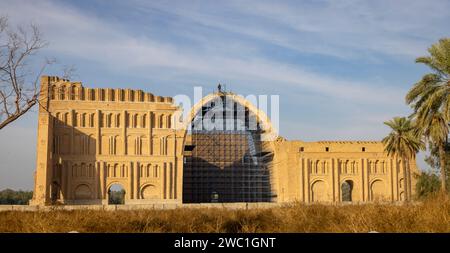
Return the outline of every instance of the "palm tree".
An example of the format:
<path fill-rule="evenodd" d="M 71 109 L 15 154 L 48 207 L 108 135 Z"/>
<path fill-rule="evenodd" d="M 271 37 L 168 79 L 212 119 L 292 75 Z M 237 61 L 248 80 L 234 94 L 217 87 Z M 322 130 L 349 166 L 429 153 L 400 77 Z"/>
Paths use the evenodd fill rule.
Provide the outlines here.
<path fill-rule="evenodd" d="M 417 152 L 424 148 L 424 144 L 420 138 L 416 133 L 415 126 L 412 121 L 404 117 L 395 117 L 391 120 L 383 123 L 388 126 L 393 130 L 381 141 L 385 146 L 385 150 L 389 156 L 400 158 L 403 163 L 403 171 L 405 186 L 405 190 L 406 198 L 409 199 L 410 195 L 408 188 L 411 182 L 410 181 L 409 169 L 407 170 L 406 168 L 410 160 L 415 158 Z"/>
<path fill-rule="evenodd" d="M 420 115 L 416 115 L 417 125 L 417 130 L 419 134 L 424 136 L 427 141 L 430 141 L 437 146 L 440 162 L 441 191 L 445 193 L 446 191 L 446 172 L 445 163 L 446 165 L 445 156 L 445 145 L 447 141 L 447 137 L 449 132 L 448 120 L 446 120 L 442 112 L 435 110 L 431 110 L 427 112 Z"/>
<path fill-rule="evenodd" d="M 432 141 L 439 149 L 441 180 L 441 191 L 446 192 L 445 150 L 445 146 L 447 139 L 449 129 L 448 124 L 450 120 L 450 38 L 444 38 L 437 43 L 431 46 L 428 50 L 431 56 L 420 57 L 416 59 L 416 63 L 423 63 L 431 68 L 433 72 L 423 76 L 421 80 L 415 84 L 406 96 L 406 103 L 412 106 L 414 110 L 412 117 L 416 119 L 419 131 L 427 139 Z"/>

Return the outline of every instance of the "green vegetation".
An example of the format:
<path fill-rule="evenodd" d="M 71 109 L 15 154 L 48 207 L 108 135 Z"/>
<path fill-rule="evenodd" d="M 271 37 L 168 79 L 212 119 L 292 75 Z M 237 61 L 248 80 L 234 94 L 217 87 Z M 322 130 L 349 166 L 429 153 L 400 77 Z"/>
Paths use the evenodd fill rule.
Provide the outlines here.
<path fill-rule="evenodd" d="M 406 95 L 406 103 L 412 107 L 414 111 L 410 117 L 415 120 L 416 130 L 417 134 L 429 143 L 431 143 L 430 148 L 437 148 L 437 153 L 439 157 L 441 183 L 441 191 L 446 192 L 447 175 L 445 166 L 446 162 L 446 155 L 445 148 L 448 141 L 450 114 L 450 38 L 443 38 L 429 48 L 428 51 L 431 55 L 417 58 L 415 62 L 427 65 L 433 72 L 425 75 L 424 75 L 420 81 L 416 83 Z"/>
<path fill-rule="evenodd" d="M 416 187 L 417 198 L 420 199 L 426 198 L 435 194 L 439 191 L 440 187 L 440 182 L 439 178 L 435 173 L 429 172 L 422 172 L 418 178 L 417 182 Z"/>
<path fill-rule="evenodd" d="M 403 159 L 409 159 L 415 157 L 418 151 L 424 148 L 424 144 L 420 139 L 415 133 L 415 127 L 412 122 L 408 119 L 404 117 L 394 117 L 392 120 L 383 122 L 392 129 L 391 133 L 381 141 L 385 144 L 386 152 L 390 155 L 397 156 Z"/>
<path fill-rule="evenodd" d="M 441 182 L 439 178 L 440 161 L 438 153 L 437 148 L 430 143 L 430 153 L 425 159 L 426 163 L 431 167 L 431 171 L 422 173 L 418 177 L 416 188 L 417 196 L 420 199 L 427 197 L 438 192 L 441 186 Z M 446 159 L 445 157 L 446 164 L 445 169 L 447 177 L 447 185 L 450 185 L 450 177 L 448 176 L 450 172 L 450 144 L 447 143 L 446 152 Z M 447 192 L 450 192 L 450 188 L 447 186 Z"/>
<path fill-rule="evenodd" d="M 400 158 L 404 164 L 403 169 L 403 174 L 408 176 L 405 178 L 410 178 L 410 175 L 406 174 L 410 171 L 406 169 L 406 165 L 409 164 L 410 159 L 414 159 L 418 151 L 424 149 L 425 145 L 415 130 L 415 125 L 408 119 L 404 117 L 394 117 L 393 119 L 384 123 L 392 129 L 389 135 L 385 137 L 382 141 L 385 146 L 385 149 L 388 155 Z M 412 194 L 408 191 L 406 191 L 406 199 L 410 200 Z M 404 182 L 408 185 L 412 183 L 409 181 Z"/>
<path fill-rule="evenodd" d="M 404 162 L 408 159 L 414 158 L 418 151 L 425 148 L 424 143 L 428 143 L 428 148 L 430 155 L 426 158 L 426 162 L 435 170 L 431 172 L 419 174 L 418 183 L 416 186 L 417 196 L 421 198 L 435 192 L 437 184 L 436 179 L 436 174 L 440 174 L 440 181 L 439 186 L 443 194 L 447 193 L 449 181 L 448 175 L 450 164 L 448 156 L 449 152 L 449 145 L 448 140 L 450 116 L 450 38 L 443 38 L 429 48 L 427 52 L 431 55 L 417 58 L 415 62 L 424 64 L 430 68 L 433 72 L 427 74 L 409 90 L 406 96 L 406 103 L 412 107 L 413 112 L 408 119 L 401 117 L 396 117 L 392 120 L 384 123 L 392 128 L 391 133 L 383 139 L 386 151 L 391 155 L 401 158 Z"/>
<path fill-rule="evenodd" d="M 10 189 L 7 189 L 0 191 L 0 204 L 19 205 L 27 205 L 32 197 L 33 194 L 32 191 L 21 191 L 23 190 L 15 191 Z"/>

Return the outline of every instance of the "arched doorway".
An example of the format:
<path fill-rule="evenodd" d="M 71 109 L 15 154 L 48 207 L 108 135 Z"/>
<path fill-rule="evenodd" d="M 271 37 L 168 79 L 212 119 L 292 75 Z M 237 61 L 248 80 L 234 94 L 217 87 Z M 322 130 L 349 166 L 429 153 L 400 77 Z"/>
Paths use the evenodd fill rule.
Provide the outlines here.
<path fill-rule="evenodd" d="M 262 121 L 259 117 L 262 113 L 255 111 L 247 101 L 242 101 L 230 93 L 219 92 L 204 98 L 201 103 L 194 106 L 187 128 L 187 135 L 184 150 L 183 183 L 183 203 L 220 202 L 270 202 L 272 198 L 270 171 L 272 166 L 273 152 L 269 143 L 263 141 L 266 134 L 270 132 L 267 128 L 268 121 Z"/>
<path fill-rule="evenodd" d="M 385 186 L 383 181 L 381 180 L 376 180 L 371 183 L 370 199 L 372 201 L 382 201 L 384 197 Z"/>
<path fill-rule="evenodd" d="M 118 183 L 113 183 L 108 189 L 108 204 L 114 204 L 116 205 L 125 203 L 125 194 L 126 194 L 125 190 L 122 185 Z"/>
<path fill-rule="evenodd" d="M 351 180 L 347 180 L 343 182 L 341 186 L 341 201 L 344 202 L 351 202 L 352 200 L 353 185 L 353 181 Z"/>
<path fill-rule="evenodd" d="M 327 197 L 327 188 L 325 182 L 321 180 L 317 180 L 319 181 L 314 182 L 311 187 L 311 201 L 314 202 L 323 202 L 328 200 Z"/>

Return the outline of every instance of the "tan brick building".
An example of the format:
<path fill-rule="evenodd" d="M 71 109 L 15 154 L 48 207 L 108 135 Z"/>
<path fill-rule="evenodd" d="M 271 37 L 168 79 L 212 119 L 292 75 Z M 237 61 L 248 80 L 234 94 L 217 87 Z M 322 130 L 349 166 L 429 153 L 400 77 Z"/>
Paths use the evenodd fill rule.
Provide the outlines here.
<path fill-rule="evenodd" d="M 277 136 L 267 116 L 246 100 L 233 94 L 219 91 L 204 98 L 192 108 L 189 119 L 182 124 L 177 119 L 181 109 L 174 104 L 172 97 L 158 96 L 138 90 L 87 88 L 78 83 L 56 77 L 42 76 L 41 86 L 34 196 L 31 205 L 44 205 L 57 203 L 72 204 L 108 204 L 111 185 L 120 185 L 125 191 L 125 204 L 223 202 L 315 202 L 368 201 L 381 200 L 396 201 L 411 198 L 414 182 L 413 174 L 417 173 L 416 162 L 412 161 L 406 166 L 400 161 L 387 156 L 380 141 L 325 141 L 313 142 L 289 141 Z M 240 107 L 245 120 L 243 130 L 208 131 L 205 125 L 198 120 L 216 103 L 225 99 L 232 101 L 235 108 Z M 224 112 L 223 124 L 237 124 L 236 114 L 230 116 Z M 250 130 L 248 121 L 252 118 L 256 119 L 256 128 Z"/>

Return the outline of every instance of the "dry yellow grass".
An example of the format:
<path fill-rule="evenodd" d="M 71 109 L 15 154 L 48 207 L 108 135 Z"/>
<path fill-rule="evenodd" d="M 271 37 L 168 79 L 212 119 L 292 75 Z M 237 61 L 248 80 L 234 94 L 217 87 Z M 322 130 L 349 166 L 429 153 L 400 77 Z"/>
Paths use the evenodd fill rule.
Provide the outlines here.
<path fill-rule="evenodd" d="M 337 206 L 325 205 L 306 205 L 298 204 L 288 207 L 279 207 L 268 209 L 238 210 L 210 209 L 143 210 L 129 211 L 97 211 L 87 210 L 65 211 L 35 212 L 22 212 L 16 211 L 0 212 L 0 232 L 66 232 L 74 230 L 81 232 L 367 232 L 371 231 L 386 232 L 450 232 L 450 199 L 446 196 L 439 196 L 419 203 L 399 205 L 375 204 Z"/>

